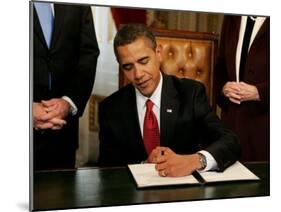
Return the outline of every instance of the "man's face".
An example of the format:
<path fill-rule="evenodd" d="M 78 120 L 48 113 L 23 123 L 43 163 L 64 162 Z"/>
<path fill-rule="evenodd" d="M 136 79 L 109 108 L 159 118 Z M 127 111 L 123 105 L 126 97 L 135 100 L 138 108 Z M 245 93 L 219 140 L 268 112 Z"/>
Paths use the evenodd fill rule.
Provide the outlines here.
<path fill-rule="evenodd" d="M 158 46 L 155 51 L 153 48 L 152 50 L 150 41 L 146 38 L 143 37 L 138 39 L 132 43 L 127 45 L 117 47 L 117 56 L 121 71 L 123 71 L 125 75 L 132 84 L 145 96 L 150 97 L 156 88 L 159 82 L 160 78 L 160 61 L 161 57 L 160 52 L 160 47 Z"/>

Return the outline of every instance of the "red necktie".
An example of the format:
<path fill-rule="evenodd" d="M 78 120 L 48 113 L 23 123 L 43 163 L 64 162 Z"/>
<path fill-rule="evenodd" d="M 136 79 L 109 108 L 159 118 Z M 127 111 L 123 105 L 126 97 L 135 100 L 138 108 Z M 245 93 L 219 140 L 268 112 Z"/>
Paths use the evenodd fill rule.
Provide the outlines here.
<path fill-rule="evenodd" d="M 158 146 L 160 146 L 160 138 L 159 129 L 156 117 L 152 109 L 153 105 L 153 103 L 152 101 L 148 99 L 146 103 L 146 112 L 144 120 L 143 137 L 145 148 L 148 155 L 149 155 L 154 148 Z"/>

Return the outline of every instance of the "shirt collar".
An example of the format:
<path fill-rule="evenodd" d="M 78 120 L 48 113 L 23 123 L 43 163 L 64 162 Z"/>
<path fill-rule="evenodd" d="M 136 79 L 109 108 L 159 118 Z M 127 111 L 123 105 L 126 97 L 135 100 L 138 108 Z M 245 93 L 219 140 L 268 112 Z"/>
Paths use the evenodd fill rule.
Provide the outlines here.
<path fill-rule="evenodd" d="M 147 97 L 142 95 L 139 91 L 139 90 L 135 88 L 136 93 L 136 97 L 137 105 L 141 106 L 141 108 L 145 108 L 147 106 L 145 106 L 147 99 L 150 99 L 154 104 L 156 107 L 160 108 L 161 97 L 161 93 L 163 81 L 162 73 L 160 73 L 160 79 L 158 84 L 157 87 L 153 93 L 150 98 Z"/>

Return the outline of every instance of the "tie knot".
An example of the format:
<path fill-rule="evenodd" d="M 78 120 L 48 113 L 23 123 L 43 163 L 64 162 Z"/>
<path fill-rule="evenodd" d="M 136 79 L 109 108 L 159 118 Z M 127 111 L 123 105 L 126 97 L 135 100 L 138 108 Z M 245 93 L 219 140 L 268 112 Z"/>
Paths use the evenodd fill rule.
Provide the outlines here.
<path fill-rule="evenodd" d="M 151 111 L 154 104 L 153 103 L 149 98 L 146 102 L 146 104 L 147 110 Z"/>

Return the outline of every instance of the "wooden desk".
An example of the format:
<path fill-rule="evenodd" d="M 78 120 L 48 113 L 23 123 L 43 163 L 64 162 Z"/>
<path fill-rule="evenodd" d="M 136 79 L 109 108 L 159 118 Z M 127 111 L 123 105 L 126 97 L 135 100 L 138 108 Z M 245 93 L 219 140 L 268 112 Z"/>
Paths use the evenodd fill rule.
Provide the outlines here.
<path fill-rule="evenodd" d="M 111 168 L 99 168 L 72 170 L 41 172 L 34 173 L 34 193 L 33 210 L 61 209 L 66 208 L 76 208 L 136 204 L 164 202 L 180 201 L 203 200 L 211 199 L 258 196 L 265 196 L 269 195 L 269 167 L 268 163 L 247 163 L 246 166 L 258 176 L 261 178 L 261 181 L 249 182 L 231 182 L 203 185 L 196 185 L 172 186 L 137 189 L 134 181 L 127 167 Z"/>

